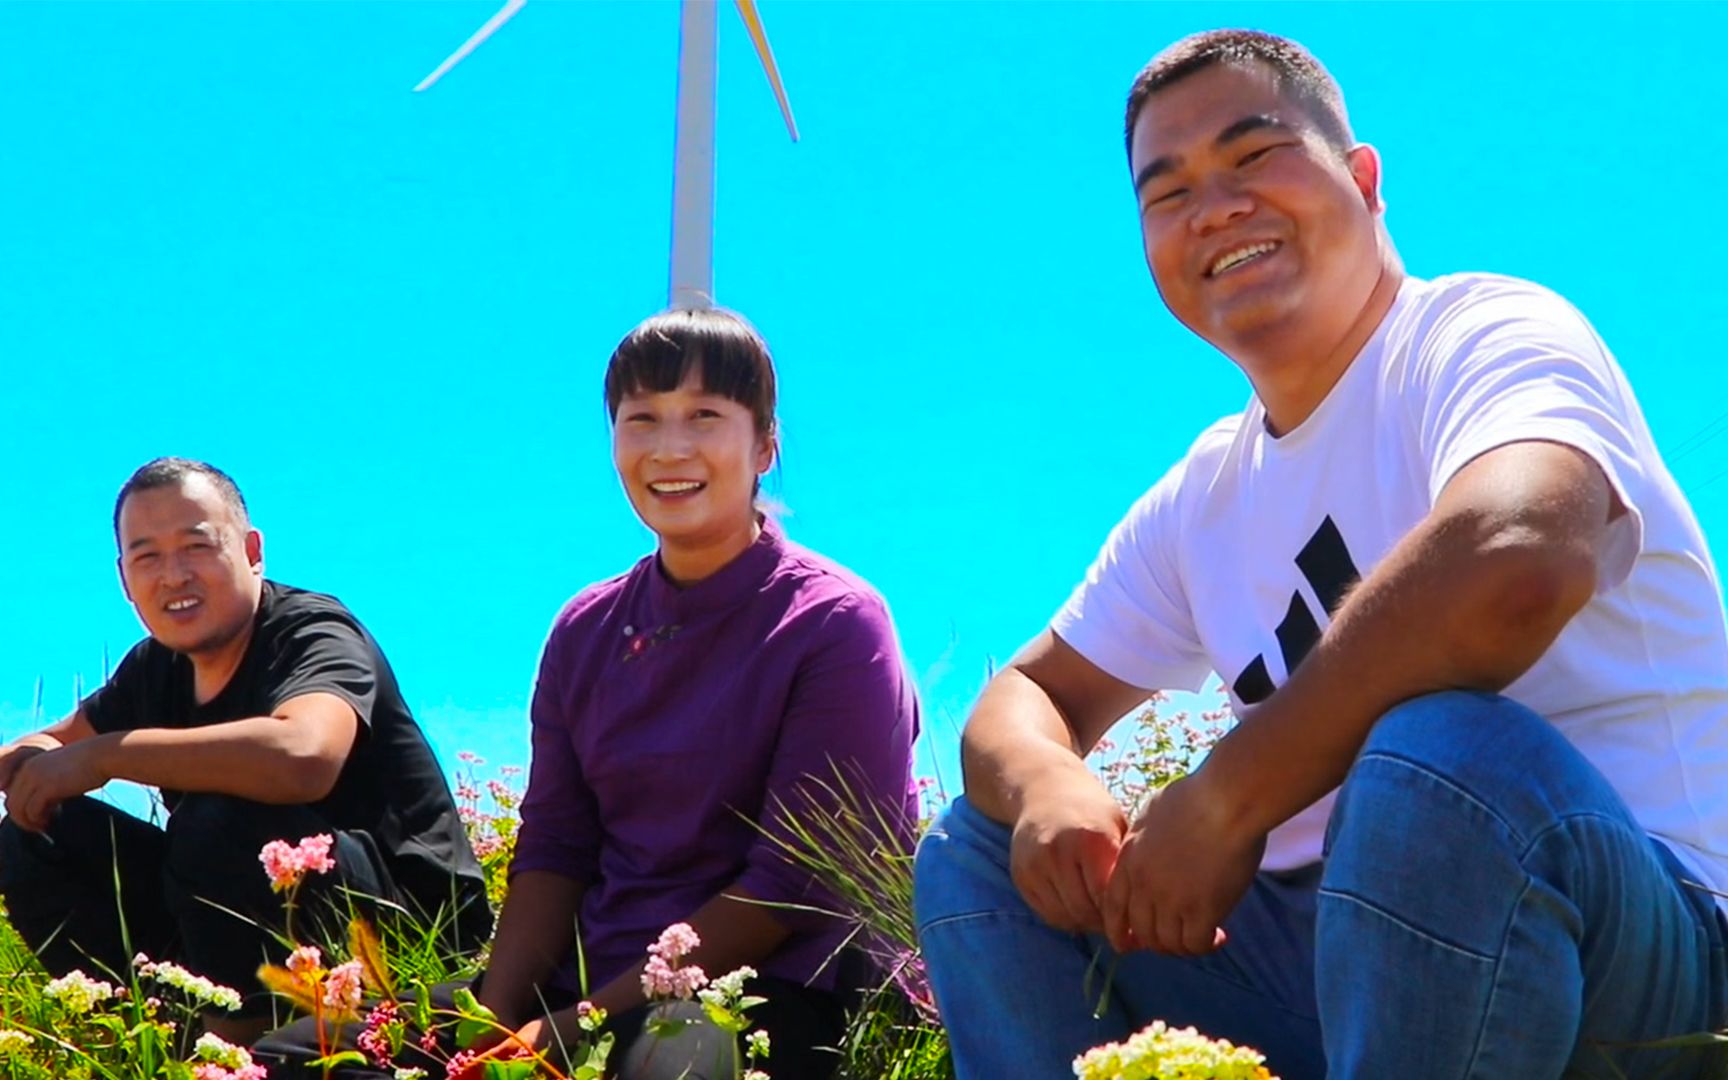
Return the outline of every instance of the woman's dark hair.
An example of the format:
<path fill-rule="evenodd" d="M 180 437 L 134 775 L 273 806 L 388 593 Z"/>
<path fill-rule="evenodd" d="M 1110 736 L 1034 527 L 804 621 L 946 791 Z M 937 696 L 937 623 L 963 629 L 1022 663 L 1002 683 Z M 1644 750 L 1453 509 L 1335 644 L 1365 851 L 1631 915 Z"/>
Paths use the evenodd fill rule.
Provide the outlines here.
<path fill-rule="evenodd" d="M 622 399 L 628 394 L 668 392 L 677 388 L 693 370 L 699 373 L 703 390 L 737 402 L 751 411 L 757 435 L 770 438 L 775 432 L 776 378 L 771 356 L 764 338 L 740 315 L 725 309 L 712 308 L 696 310 L 672 310 L 654 316 L 634 328 L 614 350 L 605 375 L 604 392 L 608 418 L 615 418 Z"/>

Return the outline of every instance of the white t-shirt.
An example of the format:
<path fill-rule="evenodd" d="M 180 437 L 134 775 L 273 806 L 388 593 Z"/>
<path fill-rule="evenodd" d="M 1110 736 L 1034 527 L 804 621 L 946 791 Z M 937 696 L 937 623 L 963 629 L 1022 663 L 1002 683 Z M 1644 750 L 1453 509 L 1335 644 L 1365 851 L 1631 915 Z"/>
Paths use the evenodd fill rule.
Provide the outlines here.
<path fill-rule="evenodd" d="M 1545 440 L 1573 446 L 1598 463 L 1629 511 L 1609 526 L 1600 556 L 1598 591 L 1539 661 L 1503 693 L 1549 719 L 1612 783 L 1640 823 L 1715 891 L 1728 893 L 1728 635 L 1719 583 L 1696 519 L 1656 450 L 1650 432 L 1619 365 L 1582 315 L 1556 294 L 1523 280 L 1464 273 L 1429 281 L 1408 279 L 1376 333 L 1315 412 L 1286 436 L 1271 437 L 1260 402 L 1204 431 L 1182 461 L 1131 507 L 1051 628 L 1103 671 L 1140 688 L 1198 690 L 1211 672 L 1222 677 L 1238 716 L 1272 693 L 1321 635 L 1345 587 L 1370 571 L 1429 511 L 1448 480 L 1468 461 L 1507 442 Z M 1319 860 L 1330 795 L 1272 832 L 1263 866 L 1284 870 Z"/>

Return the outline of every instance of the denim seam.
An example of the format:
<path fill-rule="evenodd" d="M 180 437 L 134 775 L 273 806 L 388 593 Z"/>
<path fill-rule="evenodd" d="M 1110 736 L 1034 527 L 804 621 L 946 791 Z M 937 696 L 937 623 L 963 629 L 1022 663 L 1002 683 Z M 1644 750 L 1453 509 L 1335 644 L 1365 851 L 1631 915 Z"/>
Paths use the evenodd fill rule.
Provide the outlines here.
<path fill-rule="evenodd" d="M 1489 984 L 1488 998 L 1482 1011 L 1477 1036 L 1469 1058 L 1467 1075 L 1473 1074 L 1483 1052 L 1486 1041 L 1489 1017 L 1493 1014 L 1500 987 L 1499 980 L 1504 967 L 1505 956 L 1509 948 L 1509 939 L 1516 920 L 1516 914 L 1530 891 L 1534 879 L 1526 872 L 1524 885 L 1509 909 L 1498 953 L 1493 959 L 1493 971 Z"/>
<path fill-rule="evenodd" d="M 1520 832 L 1512 823 L 1475 793 L 1460 785 L 1451 778 L 1416 760 L 1383 751 L 1377 751 L 1362 755 L 1361 762 L 1379 759 L 1402 765 L 1425 776 L 1467 800 L 1497 822 L 1513 837 L 1524 843 Z"/>
<path fill-rule="evenodd" d="M 1495 957 L 1444 940 L 1412 924 L 1385 908 L 1360 895 L 1333 888 L 1323 887 L 1319 890 L 1319 895 L 1354 903 L 1401 927 L 1416 936 L 1446 950 L 1477 960 L 1494 961 Z"/>
<path fill-rule="evenodd" d="M 1580 810 L 1560 815 L 1551 823 L 1532 836 L 1518 852 L 1518 861 L 1522 870 L 1524 860 L 1549 836 L 1579 821 L 1598 821 L 1617 826 L 1626 824 L 1618 818 L 1597 810 Z"/>
<path fill-rule="evenodd" d="M 1051 929 L 1039 919 L 1000 910 L 982 910 L 941 916 L 919 925 L 918 932 L 920 936 L 933 929 L 955 923 L 985 919 L 998 919 L 1011 920 L 1029 924 L 1045 929 Z M 1080 935 L 1063 935 L 1084 942 L 1084 937 Z"/>

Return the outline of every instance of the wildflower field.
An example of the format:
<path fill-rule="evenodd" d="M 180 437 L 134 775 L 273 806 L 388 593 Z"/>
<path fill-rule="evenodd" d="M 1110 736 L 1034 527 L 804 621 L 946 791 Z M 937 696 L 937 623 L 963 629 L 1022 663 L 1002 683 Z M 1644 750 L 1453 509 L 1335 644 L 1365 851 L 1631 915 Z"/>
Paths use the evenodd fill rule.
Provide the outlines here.
<path fill-rule="evenodd" d="M 605 1078 L 612 1041 L 597 1010 L 584 1013 L 585 1046 L 565 1046 L 558 1062 L 505 1044 L 481 1055 L 464 1048 L 494 1042 L 501 1031 L 470 993 L 436 994 L 432 988 L 470 978 L 483 966 L 484 955 L 449 955 L 438 946 L 437 928 L 398 921 L 378 931 L 356 918 L 343 940 L 297 941 L 285 966 L 262 969 L 259 975 L 280 1000 L 282 1021 L 314 1015 L 326 1043 L 326 1070 L 364 1061 L 391 1069 L 400 1080 L 523 1080 L 531 1076 L 587 1080 Z M 181 968 L 140 956 L 129 972 L 81 972 L 50 980 L 4 918 L 0 918 L 0 1080 L 265 1080 L 247 1051 L 203 1032 L 199 1014 L 238 1007 L 240 995 Z M 858 930 L 852 941 L 874 953 L 884 976 L 855 1009 L 843 1047 L 842 1080 L 947 1080 L 953 1076 L 947 1044 L 919 957 L 911 906 L 911 856 L 883 848 L 886 823 L 836 776 L 824 810 L 801 814 L 799 833 L 785 843 L 785 855 L 825 881 Z M 773 1077 L 772 1047 L 750 1025 L 749 968 L 711 978 L 680 962 L 694 944 L 689 928 L 678 924 L 652 945 L 644 989 L 667 1006 L 649 1026 L 650 1033 L 671 1039 L 698 1014 L 737 1038 L 733 1074 L 741 1080 Z M 1163 717 L 1155 703 L 1134 719 L 1129 745 L 1100 744 L 1092 763 L 1127 808 L 1189 771 L 1226 727 L 1225 711 Z M 1258 1054 L 1158 1026 L 1121 1045 L 1100 1048 L 1075 1065 L 1082 1077 L 1265 1077 Z M 517 822 L 520 770 L 506 767 L 483 779 L 481 758 L 463 752 L 454 779 L 459 808 L 496 907 L 503 900 Z M 260 873 L 268 874 L 291 912 L 300 880 L 330 867 L 328 837 L 284 837 L 260 851 Z M 926 822 L 947 800 L 938 783 L 919 781 Z"/>
<path fill-rule="evenodd" d="M 356 917 L 339 940 L 297 941 L 285 966 L 261 968 L 260 977 L 279 999 L 281 1020 L 316 1017 L 326 1073 L 353 1062 L 385 1068 L 399 1080 L 603 1080 L 614 1045 L 600 1010 L 582 1009 L 582 1044 L 564 1046 L 556 1061 L 510 1043 L 491 1015 L 466 991 L 433 988 L 471 978 L 484 964 L 484 955 L 451 955 L 440 947 L 438 928 L 400 919 L 378 930 Z M 247 1051 L 204 1032 L 199 1016 L 239 1007 L 239 994 L 175 965 L 139 955 L 129 972 L 79 972 L 50 980 L 4 918 L 0 916 L 0 1080 L 267 1080 Z M 836 776 L 822 810 L 799 815 L 797 834 L 784 842 L 785 855 L 825 881 L 857 929 L 852 941 L 873 953 L 883 976 L 854 1009 L 842 1050 L 841 1080 L 952 1080 L 947 1043 L 919 956 L 911 907 L 911 858 L 882 844 L 886 823 Z M 702 1017 L 732 1040 L 728 1068 L 736 1080 L 766 1080 L 774 1075 L 771 1045 L 750 1023 L 750 968 L 713 977 L 682 962 L 697 942 L 689 926 L 675 924 L 650 946 L 644 988 L 659 1005 L 646 1031 L 670 1040 Z M 1091 763 L 1128 810 L 1193 768 L 1228 726 L 1227 711 L 1163 714 L 1156 700 L 1132 720 L 1126 745 L 1100 744 Z M 1274 1080 L 1257 1052 L 1156 1022 L 1130 1039 L 1094 1049 L 1073 1063 L 1081 1080 Z M 502 902 L 515 835 L 520 770 L 505 769 L 482 781 L 483 760 L 464 753 L 455 777 L 459 806 L 495 905 Z M 260 851 L 260 872 L 268 875 L 291 913 L 300 882 L 331 867 L 328 836 L 276 840 Z M 939 784 L 920 781 L 926 823 L 946 801 Z M 1728 1035 L 1699 1034 L 1696 1040 L 1728 1045 Z"/>

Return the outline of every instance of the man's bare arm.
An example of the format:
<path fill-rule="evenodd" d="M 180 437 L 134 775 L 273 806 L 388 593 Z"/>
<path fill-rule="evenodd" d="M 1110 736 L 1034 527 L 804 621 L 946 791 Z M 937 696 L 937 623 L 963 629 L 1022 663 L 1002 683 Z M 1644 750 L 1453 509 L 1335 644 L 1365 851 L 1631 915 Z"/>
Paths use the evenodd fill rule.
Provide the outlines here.
<path fill-rule="evenodd" d="M 23 762 L 41 753 L 93 737 L 96 733 L 80 709 L 63 719 L 36 732 L 25 735 L 0 748 L 0 792 L 7 791 L 14 775 Z"/>
<path fill-rule="evenodd" d="M 1441 494 L 1433 509 L 1346 599 L 1320 641 L 1288 681 L 1220 742 L 1199 772 L 1165 790 L 1147 805 L 1125 840 L 1103 904 L 1106 931 L 1117 950 L 1143 946 L 1184 956 L 1207 952 L 1224 940 L 1218 928 L 1250 883 L 1260 860 L 1266 833 L 1340 784 L 1376 721 L 1395 705 L 1424 693 L 1448 689 L 1501 690 L 1535 663 L 1595 591 L 1598 551 L 1612 513 L 1622 512 L 1601 469 L 1578 451 L 1552 443 L 1527 442 L 1500 447 L 1464 467 Z"/>
<path fill-rule="evenodd" d="M 990 680 L 977 702 L 963 732 L 961 748 L 966 797 L 983 814 L 1010 826 L 1017 822 L 1029 793 L 1035 795 L 1045 787 L 1094 779 L 1082 760 L 1115 721 L 1148 697 L 1147 692 L 1117 680 L 1091 663 L 1053 632 L 1046 629 L 1030 642 L 1005 669 Z"/>
<path fill-rule="evenodd" d="M 1531 667 L 1595 592 L 1599 546 L 1612 512 L 1624 513 L 1599 467 L 1580 452 L 1558 444 L 1528 441 L 1499 448 L 1464 466 L 1444 490 L 1430 513 L 1346 599 L 1319 643 L 1290 679 L 1214 750 L 1207 782 L 1228 801 L 1229 813 L 1248 829 L 1265 832 L 1340 784 L 1374 722 L 1396 704 L 1421 694 L 1446 689 L 1502 690 Z"/>
<path fill-rule="evenodd" d="M 272 715 L 186 729 L 148 728 L 92 735 L 30 758 L 19 766 L 6 789 L 8 813 L 25 829 L 45 829 L 51 812 L 60 802 L 116 779 L 185 791 L 223 793 L 266 803 L 297 804 L 317 801 L 331 792 L 358 734 L 359 720 L 351 704 L 337 695 L 316 691 L 285 701 Z"/>
<path fill-rule="evenodd" d="M 1037 637 L 984 690 L 963 733 L 962 752 L 966 797 L 981 813 L 1014 828 L 1009 872 L 1030 907 L 1054 928 L 1079 931 L 1102 929 L 1099 903 L 1127 825 L 1120 807 L 1082 760 L 1114 722 L 1148 696 L 1146 692 L 1110 677 L 1048 629 Z"/>

